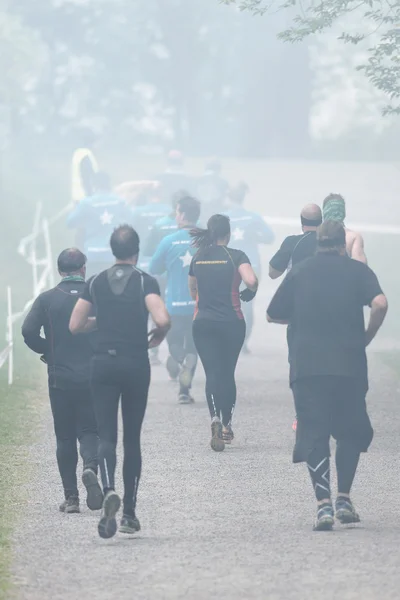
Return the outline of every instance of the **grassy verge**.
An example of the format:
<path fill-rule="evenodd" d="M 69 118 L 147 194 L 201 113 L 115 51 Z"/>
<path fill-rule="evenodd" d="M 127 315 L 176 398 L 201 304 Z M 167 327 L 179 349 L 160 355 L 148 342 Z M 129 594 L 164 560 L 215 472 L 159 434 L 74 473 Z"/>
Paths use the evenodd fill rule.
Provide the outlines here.
<path fill-rule="evenodd" d="M 17 350 L 20 358 L 17 360 L 16 373 L 20 372 L 23 363 L 23 376 L 16 376 L 14 385 L 9 387 L 7 381 L 7 373 L 4 367 L 0 372 L 0 519 L 0 600 L 10 599 L 13 595 L 13 589 L 10 574 L 10 569 L 12 557 L 12 532 L 26 493 L 25 483 L 28 472 L 28 455 L 29 445 L 32 441 L 37 419 L 38 413 L 34 406 L 35 394 L 31 392 L 37 387 L 37 371 L 35 378 L 34 367 L 34 362 L 25 350 L 17 342 Z"/>

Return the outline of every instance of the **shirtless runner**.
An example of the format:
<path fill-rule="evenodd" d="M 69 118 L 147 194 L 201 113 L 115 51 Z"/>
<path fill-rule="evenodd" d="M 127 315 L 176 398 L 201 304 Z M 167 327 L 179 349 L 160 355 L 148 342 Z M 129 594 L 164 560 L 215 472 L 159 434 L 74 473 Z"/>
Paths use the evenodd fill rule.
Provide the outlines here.
<path fill-rule="evenodd" d="M 326 197 L 323 203 L 323 221 L 332 220 L 344 224 L 346 214 L 345 199 L 339 194 L 331 194 Z M 346 239 L 346 247 L 347 253 L 351 258 L 367 264 L 367 260 L 364 249 L 364 241 L 362 235 L 345 227 Z"/>

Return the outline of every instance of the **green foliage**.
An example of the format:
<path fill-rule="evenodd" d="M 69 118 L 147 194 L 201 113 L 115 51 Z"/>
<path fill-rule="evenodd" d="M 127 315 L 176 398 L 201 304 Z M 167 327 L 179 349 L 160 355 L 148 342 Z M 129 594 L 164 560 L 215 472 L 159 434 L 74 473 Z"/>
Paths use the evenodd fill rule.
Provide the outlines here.
<path fill-rule="evenodd" d="M 277 11 L 288 10 L 292 25 L 278 34 L 282 41 L 293 43 L 302 41 L 309 36 L 321 33 L 336 26 L 345 25 L 347 16 L 354 13 L 358 16 L 359 32 L 353 33 L 343 31 L 337 36 L 346 44 L 357 44 L 371 40 L 371 44 L 365 64 L 360 64 L 357 69 L 362 71 L 371 83 L 388 97 L 388 102 L 383 110 L 384 114 L 400 114 L 400 0 L 326 0 L 302 2 L 302 0 L 283 0 L 279 2 L 262 0 L 219 0 L 224 4 L 238 6 L 240 10 L 249 10 L 255 15 L 271 15 Z"/>

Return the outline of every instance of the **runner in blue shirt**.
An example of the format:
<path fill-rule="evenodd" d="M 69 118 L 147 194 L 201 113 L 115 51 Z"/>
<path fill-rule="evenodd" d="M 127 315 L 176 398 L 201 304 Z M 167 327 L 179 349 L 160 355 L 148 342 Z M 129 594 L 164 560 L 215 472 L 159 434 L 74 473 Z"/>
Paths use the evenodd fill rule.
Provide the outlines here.
<path fill-rule="evenodd" d="M 259 244 L 271 244 L 274 240 L 274 234 L 272 230 L 261 216 L 257 213 L 247 210 L 243 205 L 249 189 L 247 183 L 241 182 L 231 190 L 228 198 L 230 206 L 225 213 L 230 218 L 231 228 L 231 246 L 242 251 L 248 256 L 255 271 L 260 279 L 261 275 L 261 260 L 259 250 Z M 245 354 L 249 353 L 249 349 L 247 344 L 251 334 L 254 320 L 253 313 L 253 303 L 244 303 L 244 312 L 246 323 L 246 339 L 242 349 Z"/>
<path fill-rule="evenodd" d="M 67 227 L 83 230 L 83 238 L 84 252 L 87 258 L 87 277 L 96 274 L 109 267 L 113 262 L 113 258 L 109 244 L 109 240 L 114 228 L 122 224 L 130 224 L 132 220 L 131 210 L 123 199 L 112 193 L 110 180 L 107 174 L 100 172 L 94 178 L 95 191 L 93 195 L 85 198 L 81 202 L 77 203 L 67 218 Z"/>
<path fill-rule="evenodd" d="M 188 403 L 193 402 L 190 392 L 191 386 L 197 363 L 197 355 L 192 336 L 192 324 L 195 306 L 195 302 L 191 297 L 188 286 L 188 279 L 189 269 L 195 250 L 192 244 L 192 239 L 189 232 L 195 227 L 200 215 L 200 204 L 198 200 L 188 196 L 179 200 L 176 210 L 176 219 L 178 226 L 178 231 L 164 238 L 158 247 L 150 263 L 149 271 L 154 275 L 162 275 L 165 271 L 167 274 L 166 303 L 172 322 L 172 326 L 167 338 L 170 355 L 167 362 L 167 368 L 172 379 L 179 371 L 179 399 L 180 403 Z"/>

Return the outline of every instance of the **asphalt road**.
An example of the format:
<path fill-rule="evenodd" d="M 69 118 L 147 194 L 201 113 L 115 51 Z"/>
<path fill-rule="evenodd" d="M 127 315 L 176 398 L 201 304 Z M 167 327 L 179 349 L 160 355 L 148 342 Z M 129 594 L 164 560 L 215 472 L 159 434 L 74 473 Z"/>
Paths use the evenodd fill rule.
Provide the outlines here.
<path fill-rule="evenodd" d="M 15 535 L 14 577 L 21 600 L 76 600 L 80 598 L 134 600 L 209 600 L 217 598 L 271 600 L 387 600 L 400 598 L 400 513 L 398 384 L 376 355 L 370 357 L 371 389 L 369 403 L 376 434 L 371 451 L 362 458 L 353 497 L 362 517 L 362 524 L 354 527 L 338 527 L 332 533 L 312 532 L 315 508 L 311 486 L 304 465 L 291 465 L 293 408 L 287 384 L 287 368 L 284 330 L 264 323 L 263 314 L 270 290 L 266 290 L 257 303 L 258 323 L 252 343 L 253 356 L 242 358 L 238 371 L 238 404 L 235 416 L 235 444 L 223 453 L 215 455 L 209 446 L 209 418 L 204 398 L 202 374 L 198 376 L 194 389 L 197 402 L 194 406 L 178 406 L 174 385 L 169 383 L 162 367 L 155 369 L 143 435 L 144 468 L 137 509 L 143 530 L 133 538 L 118 534 L 110 541 L 101 540 L 97 534 L 97 516 L 85 508 L 80 515 L 63 515 L 58 512 L 61 490 L 56 466 L 50 411 L 44 396 L 42 422 L 36 444 L 30 448 L 32 480 L 26 482 L 27 503 Z"/>

